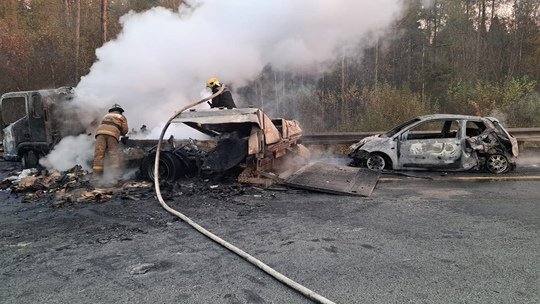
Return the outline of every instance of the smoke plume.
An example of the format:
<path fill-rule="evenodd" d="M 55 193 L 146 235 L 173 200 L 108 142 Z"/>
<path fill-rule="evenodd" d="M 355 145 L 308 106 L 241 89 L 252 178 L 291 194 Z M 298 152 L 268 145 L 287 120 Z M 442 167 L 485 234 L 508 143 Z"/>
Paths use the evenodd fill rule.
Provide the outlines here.
<path fill-rule="evenodd" d="M 254 0 L 200 0 L 190 1 L 176 12 L 157 7 L 142 13 L 129 13 L 121 18 L 123 29 L 116 39 L 105 44 L 96 52 L 98 60 L 76 88 L 80 102 L 104 109 L 114 103 L 119 103 L 124 107 L 131 126 L 138 128 L 144 123 L 151 129 L 172 115 L 174 111 L 199 98 L 207 78 L 214 77 L 233 87 L 240 87 L 256 77 L 266 65 L 275 69 L 289 71 L 319 67 L 336 57 L 342 51 L 359 44 L 366 33 L 384 29 L 396 18 L 400 10 L 400 0 L 335 0 L 331 1 L 295 0 L 276 0 L 272 1 Z"/>
<path fill-rule="evenodd" d="M 88 75 L 84 76 L 75 89 L 77 94 L 76 103 L 85 110 L 84 122 L 88 124 L 99 119 L 113 103 L 117 103 L 123 106 L 131 128 L 138 130 L 144 123 L 157 138 L 157 128 L 177 110 L 198 99 L 208 77 L 216 77 L 233 88 L 241 87 L 258 76 L 264 67 L 271 66 L 274 70 L 286 72 L 304 71 L 318 71 L 328 63 L 366 40 L 367 32 L 373 40 L 398 16 L 401 10 L 402 0 L 293 0 L 233 0 L 229 1 L 213 0 L 192 0 L 181 6 L 177 13 L 159 6 L 141 13 L 130 12 L 121 18 L 122 30 L 116 39 L 108 42 L 96 51 L 97 58 Z M 48 163 L 57 168 L 50 155 Z M 81 145 L 70 150 L 81 151 Z"/>
<path fill-rule="evenodd" d="M 40 159 L 40 164 L 47 168 L 63 171 L 70 169 L 76 165 L 81 165 L 82 169 L 87 170 L 91 170 L 91 162 L 93 155 L 93 148 L 94 142 L 93 138 L 85 134 L 82 134 L 78 136 L 69 136 L 62 139 L 46 157 Z"/>

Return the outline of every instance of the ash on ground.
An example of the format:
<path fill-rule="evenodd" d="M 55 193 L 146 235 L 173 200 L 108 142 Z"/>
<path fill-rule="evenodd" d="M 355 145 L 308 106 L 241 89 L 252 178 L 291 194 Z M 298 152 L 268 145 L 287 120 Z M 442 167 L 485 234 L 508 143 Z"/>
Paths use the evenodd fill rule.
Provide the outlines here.
<path fill-rule="evenodd" d="M 132 200 L 147 200 L 155 197 L 154 186 L 153 182 L 135 179 L 118 181 L 112 184 L 105 185 L 94 180 L 91 173 L 78 165 L 66 171 L 27 169 L 19 171 L 13 170 L 7 172 L 7 177 L 0 182 L 0 190 L 7 191 L 21 197 L 21 201 L 25 203 L 44 201 L 55 207 L 62 207 L 67 204 L 80 203 L 93 203 L 97 204 L 104 203 L 113 199 Z M 224 202 L 228 202 L 239 196 L 251 196 L 255 197 L 272 196 L 272 193 L 268 192 L 261 188 L 236 182 L 229 176 L 212 179 L 186 178 L 174 182 L 166 181 L 160 182 L 161 193 L 165 200 L 173 201 L 183 197 L 202 196 Z M 280 191 L 288 189 L 276 186 L 271 189 Z"/>

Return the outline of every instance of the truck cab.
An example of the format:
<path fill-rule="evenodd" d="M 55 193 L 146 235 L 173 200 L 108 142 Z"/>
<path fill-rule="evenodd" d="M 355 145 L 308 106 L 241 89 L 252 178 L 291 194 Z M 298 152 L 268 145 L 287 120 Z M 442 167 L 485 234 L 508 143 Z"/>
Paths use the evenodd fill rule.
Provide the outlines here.
<path fill-rule="evenodd" d="M 68 122 L 72 122 L 72 119 L 66 119 L 68 114 L 64 108 L 73 98 L 73 90 L 69 87 L 62 87 L 57 89 L 17 92 L 6 93 L 0 97 L 0 123 L 3 130 L 2 139 L 4 151 L 4 159 L 11 161 L 21 160 L 25 168 L 37 167 L 40 157 L 45 155 L 65 136 L 79 134 L 85 131 L 82 125 L 67 126 Z"/>

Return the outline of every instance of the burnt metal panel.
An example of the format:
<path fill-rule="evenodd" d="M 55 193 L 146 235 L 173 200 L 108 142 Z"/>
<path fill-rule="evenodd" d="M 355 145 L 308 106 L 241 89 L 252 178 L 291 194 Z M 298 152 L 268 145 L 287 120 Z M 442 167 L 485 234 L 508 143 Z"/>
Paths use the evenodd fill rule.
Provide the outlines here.
<path fill-rule="evenodd" d="M 30 139 L 29 141 L 34 142 L 47 142 L 47 132 L 45 124 L 43 104 L 41 97 L 38 93 L 33 93 L 28 102 L 27 116 L 29 129 Z"/>
<path fill-rule="evenodd" d="M 203 164 L 203 169 L 208 170 L 208 169 L 217 172 L 223 172 L 236 166 L 246 158 L 247 154 L 247 148 L 248 142 L 247 138 L 226 138 L 219 141 L 215 149 L 209 152 Z"/>
<path fill-rule="evenodd" d="M 203 124 L 235 123 L 247 123 L 245 122 L 260 124 L 260 120 L 258 115 L 259 109 L 257 108 L 244 108 L 222 109 L 213 108 L 215 109 L 198 110 L 188 111 L 182 113 L 179 117 L 172 120 L 173 123 L 182 123 L 189 122 Z"/>
<path fill-rule="evenodd" d="M 317 191 L 337 194 L 359 196 L 370 196 L 378 180 L 380 173 L 363 168 L 356 168 L 343 165 L 330 164 L 321 162 L 314 162 L 302 168 L 285 180 L 285 184 L 294 187 Z"/>
<path fill-rule="evenodd" d="M 184 112 L 178 117 L 172 120 L 172 123 L 183 123 L 201 132 L 211 136 L 216 136 L 220 134 L 243 130 L 246 136 L 250 134 L 251 129 L 254 125 L 260 128 L 264 133 L 264 139 L 266 144 L 273 144 L 279 142 L 282 138 L 279 131 L 270 118 L 259 109 L 254 108 L 215 109 L 203 110 L 198 111 L 196 110 Z M 301 131 L 299 127 L 297 128 Z"/>

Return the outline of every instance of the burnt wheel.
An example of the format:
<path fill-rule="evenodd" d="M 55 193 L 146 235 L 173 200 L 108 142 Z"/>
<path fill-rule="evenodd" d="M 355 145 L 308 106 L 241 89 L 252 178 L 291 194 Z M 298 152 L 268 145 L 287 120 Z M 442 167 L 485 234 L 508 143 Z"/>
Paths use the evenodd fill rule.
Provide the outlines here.
<path fill-rule="evenodd" d="M 387 162 L 383 156 L 379 154 L 371 154 L 366 160 L 366 167 L 369 169 L 373 171 L 381 171 L 387 166 Z"/>
<path fill-rule="evenodd" d="M 23 168 L 27 169 L 30 168 L 35 168 L 38 166 L 39 160 L 38 154 L 34 151 L 33 150 L 29 150 L 29 151 L 24 152 L 22 156 L 22 162 Z"/>
<path fill-rule="evenodd" d="M 510 169 L 510 165 L 508 160 L 507 157 L 501 154 L 492 154 L 487 158 L 486 163 L 486 167 L 488 171 L 494 174 L 500 174 L 506 172 Z"/>
<path fill-rule="evenodd" d="M 181 175 L 182 167 L 180 161 L 177 156 L 172 153 L 168 151 L 160 151 L 159 170 L 159 175 L 161 180 L 171 181 L 175 181 Z M 153 181 L 154 179 L 154 166 L 156 154 L 157 153 L 153 152 L 146 156 L 141 165 L 141 172 L 145 178 L 147 178 Z"/>

